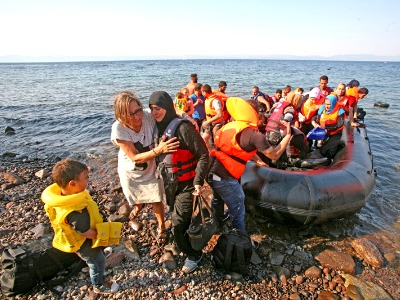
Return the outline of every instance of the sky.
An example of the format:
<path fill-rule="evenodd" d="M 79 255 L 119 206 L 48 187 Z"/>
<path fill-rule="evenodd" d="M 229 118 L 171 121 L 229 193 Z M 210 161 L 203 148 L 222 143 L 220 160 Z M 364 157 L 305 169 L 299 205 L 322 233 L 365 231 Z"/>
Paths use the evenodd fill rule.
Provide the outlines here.
<path fill-rule="evenodd" d="M 400 61 L 400 0 L 338 0 L 334 1 L 294 0 L 207 0 L 193 1 L 159 0 L 0 0 L 0 61 L 21 56 L 33 57 L 39 60 L 49 56 L 62 58 L 97 57 L 119 58 L 123 57 L 138 58 L 242 58 L 264 57 L 276 55 L 315 56 L 329 57 L 340 55 L 373 55 L 381 57 L 393 57 Z"/>

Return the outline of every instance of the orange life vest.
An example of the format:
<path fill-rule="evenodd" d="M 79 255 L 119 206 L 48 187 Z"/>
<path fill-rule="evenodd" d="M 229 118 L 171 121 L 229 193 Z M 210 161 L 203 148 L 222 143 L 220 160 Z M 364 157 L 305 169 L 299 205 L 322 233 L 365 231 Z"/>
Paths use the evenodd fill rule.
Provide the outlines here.
<path fill-rule="evenodd" d="M 212 95 L 206 99 L 205 104 L 206 119 L 208 120 L 216 115 L 217 113 L 216 111 L 212 106 L 214 100 L 217 99 L 221 102 L 222 107 L 222 111 L 224 112 L 225 102 L 226 101 L 221 100 L 213 94 L 214 95 Z M 224 113 L 223 114 L 223 116 L 211 123 L 216 124 L 223 122 L 224 120 Z"/>
<path fill-rule="evenodd" d="M 217 90 L 213 90 L 213 95 L 223 103 L 223 118 L 226 123 L 230 118 L 230 115 L 226 107 L 226 102 L 229 97 L 228 95 L 224 93 Z"/>
<path fill-rule="evenodd" d="M 324 99 L 322 96 L 319 100 L 315 99 L 314 102 L 310 99 L 310 98 L 305 101 L 301 108 L 301 112 L 305 119 L 304 123 L 309 124 L 311 123 L 311 119 L 317 112 L 319 108 L 322 104 L 322 101 L 320 104 L 320 99 Z"/>
<path fill-rule="evenodd" d="M 223 165 L 227 170 L 234 178 L 239 179 L 245 170 L 246 164 L 253 156 L 258 150 L 248 152 L 244 150 L 239 146 L 238 139 L 238 135 L 245 129 L 250 127 L 251 128 L 257 129 L 257 125 L 249 122 L 241 121 L 234 121 L 226 124 L 221 129 L 217 131 L 214 141 L 216 148 L 210 152 L 210 156 L 215 156 Z"/>
<path fill-rule="evenodd" d="M 326 127 L 335 127 L 335 124 L 336 126 L 338 122 L 337 120 L 339 115 L 339 111 L 341 107 L 338 104 L 331 113 L 327 114 L 325 108 L 323 111 L 320 117 L 319 122 L 325 129 L 327 129 L 327 135 L 331 136 L 339 132 L 343 129 L 343 125 L 334 130 L 330 130 Z"/>

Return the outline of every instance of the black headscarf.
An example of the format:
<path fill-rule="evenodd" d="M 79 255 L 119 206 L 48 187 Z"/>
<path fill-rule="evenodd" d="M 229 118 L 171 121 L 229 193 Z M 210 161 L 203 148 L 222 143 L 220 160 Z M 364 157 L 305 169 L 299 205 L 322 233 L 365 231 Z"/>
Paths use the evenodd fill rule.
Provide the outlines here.
<path fill-rule="evenodd" d="M 156 122 L 156 125 L 158 129 L 158 134 L 160 138 L 163 134 L 168 125 L 173 119 L 177 117 L 172 98 L 170 96 L 167 92 L 161 91 L 156 91 L 151 94 L 149 101 L 149 107 L 152 105 L 156 105 L 166 110 L 166 113 L 164 117 L 160 122 Z"/>

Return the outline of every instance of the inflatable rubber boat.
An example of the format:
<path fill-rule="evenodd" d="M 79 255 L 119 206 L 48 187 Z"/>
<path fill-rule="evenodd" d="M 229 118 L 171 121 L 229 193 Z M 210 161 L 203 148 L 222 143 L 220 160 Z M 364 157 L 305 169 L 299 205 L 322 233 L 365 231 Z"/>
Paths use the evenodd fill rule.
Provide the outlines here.
<path fill-rule="evenodd" d="M 247 212 L 264 217 L 270 217 L 281 222 L 308 225 L 320 223 L 335 218 L 341 218 L 359 211 L 365 204 L 370 195 L 375 183 L 376 172 L 373 165 L 373 159 L 367 134 L 366 128 L 351 127 L 347 121 L 342 133 L 342 140 L 345 146 L 335 157 L 329 166 L 317 166 L 311 169 L 283 170 L 269 167 L 257 166 L 252 160 L 247 163 L 245 172 L 241 178 L 241 184 L 245 193 Z"/>

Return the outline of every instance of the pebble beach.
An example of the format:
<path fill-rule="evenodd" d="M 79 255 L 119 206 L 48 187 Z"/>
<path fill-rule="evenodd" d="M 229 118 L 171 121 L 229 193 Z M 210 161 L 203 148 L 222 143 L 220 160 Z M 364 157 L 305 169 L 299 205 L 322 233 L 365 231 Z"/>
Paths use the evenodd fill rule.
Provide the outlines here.
<path fill-rule="evenodd" d="M 400 279 L 400 224 L 396 223 L 391 230 L 379 231 L 357 238 L 343 235 L 324 224 L 313 227 L 298 228 L 276 223 L 268 219 L 258 219 L 248 214 L 246 219 L 247 227 L 252 239 L 260 243 L 248 268 L 248 274 L 225 273 L 215 269 L 211 262 L 211 251 L 216 243 L 219 234 L 213 236 L 205 250 L 202 262 L 197 270 L 187 276 L 180 271 L 185 258 L 176 248 L 159 244 L 156 238 L 156 220 L 150 207 L 144 207 L 137 220 L 144 227 L 137 232 L 128 225 L 129 208 L 124 200 L 115 170 L 105 171 L 99 168 L 91 170 L 91 180 L 88 189 L 107 219 L 124 222 L 121 243 L 113 246 L 113 252 L 107 260 L 107 280 L 119 283 L 119 291 L 112 295 L 97 295 L 93 293 L 87 267 L 62 285 L 55 287 L 60 294 L 59 298 L 51 291 L 38 287 L 14 299 L 209 299 L 387 299 L 400 299 L 399 283 Z M 52 233 L 49 222 L 44 212 L 40 196 L 45 187 L 51 184 L 51 168 L 58 159 L 17 159 L 2 155 L 0 170 L 0 251 L 11 245 L 22 244 Z M 203 192 L 207 199 L 212 199 L 210 190 L 206 185 Z"/>

